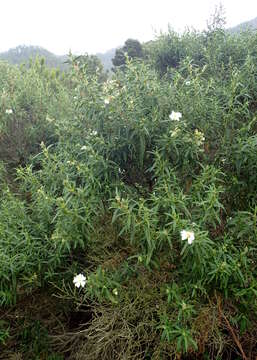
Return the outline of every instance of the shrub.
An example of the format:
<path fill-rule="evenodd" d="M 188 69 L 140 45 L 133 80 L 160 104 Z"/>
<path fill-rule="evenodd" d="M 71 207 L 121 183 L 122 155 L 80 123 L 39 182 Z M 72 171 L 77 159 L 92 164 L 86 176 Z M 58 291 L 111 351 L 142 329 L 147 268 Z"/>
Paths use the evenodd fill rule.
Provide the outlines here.
<path fill-rule="evenodd" d="M 256 317 L 256 204 L 256 96 L 255 92 L 256 68 L 254 51 L 250 51 L 241 59 L 243 42 L 254 43 L 256 34 L 242 34 L 237 49 L 236 40 L 220 28 L 209 28 L 208 33 L 188 33 L 182 37 L 169 34 L 161 40 L 175 49 L 176 64 L 169 74 L 161 78 L 151 62 L 127 59 L 126 67 L 104 83 L 101 72 L 94 73 L 86 60 L 80 67 L 76 58 L 72 60 L 70 72 L 65 79 L 65 92 L 59 82 L 61 98 L 54 98 L 60 106 L 65 103 L 69 109 L 67 115 L 57 116 L 52 128 L 47 128 L 55 138 L 55 142 L 46 140 L 30 159 L 26 165 L 17 169 L 17 180 L 12 192 L 6 183 L 3 170 L 0 206 L 1 292 L 2 305 L 13 304 L 20 293 L 51 283 L 57 296 L 66 300 L 72 309 L 90 311 L 88 325 L 77 333 L 60 336 L 61 348 L 71 352 L 71 358 L 98 358 L 107 359 L 115 353 L 115 358 L 141 359 L 146 355 L 153 359 L 187 356 L 194 353 L 215 358 L 235 351 L 245 358 L 244 347 L 250 348 L 255 335 Z M 76 274 L 82 274 L 84 281 L 76 286 L 72 282 Z M 193 56 L 198 46 L 201 56 L 197 62 Z M 39 113 L 45 112 L 47 101 L 53 102 L 47 98 Z M 228 43 L 231 52 L 220 53 Z M 38 67 L 34 79 L 41 79 Z M 35 97 L 35 110 L 40 105 Z M 185 48 L 191 42 L 190 53 Z"/>

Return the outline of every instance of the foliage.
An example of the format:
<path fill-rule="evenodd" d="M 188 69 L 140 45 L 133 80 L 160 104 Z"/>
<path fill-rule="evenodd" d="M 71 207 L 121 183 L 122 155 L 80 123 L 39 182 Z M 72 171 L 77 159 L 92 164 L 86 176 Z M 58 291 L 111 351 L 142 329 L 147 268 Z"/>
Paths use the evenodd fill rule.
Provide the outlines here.
<path fill-rule="evenodd" d="M 98 56 L 85 54 L 86 55 L 82 55 L 72 58 L 67 62 L 72 63 L 75 68 L 75 70 L 81 73 L 85 72 L 85 68 L 86 70 L 86 74 L 88 78 L 93 77 L 97 74 L 98 76 L 99 81 L 102 82 L 107 80 L 107 75 L 104 71 L 104 68 L 102 64 L 100 59 L 97 57 Z"/>
<path fill-rule="evenodd" d="M 115 66 L 114 70 L 118 68 L 122 69 L 125 67 L 126 63 L 126 57 L 128 57 L 128 59 L 143 58 L 143 49 L 141 43 L 137 40 L 131 39 L 127 39 L 125 42 L 124 46 L 121 48 L 116 49 L 114 58 L 112 60 L 113 65 Z"/>
<path fill-rule="evenodd" d="M 56 137 L 54 133 L 54 123 L 57 116 L 61 116 L 65 117 L 69 116 L 71 108 L 69 96 L 60 79 L 58 71 L 47 69 L 43 59 L 37 59 L 28 70 L 24 67 L 16 68 L 10 66 L 4 63 L 0 63 L 1 84 L 0 103 L 0 159 L 6 163 L 9 167 L 13 167 L 26 164 L 30 156 L 37 154 L 40 149 L 40 143 L 43 142 L 48 145 L 56 141 Z"/>
<path fill-rule="evenodd" d="M 31 293 L 41 287 L 50 289 L 75 312 L 87 313 L 87 325 L 53 338 L 56 346 L 70 354 L 71 359 L 109 359 L 144 359 L 167 359 L 198 355 L 213 358 L 238 354 L 244 359 L 246 351 L 256 356 L 256 350 L 252 345 L 256 334 L 257 286 L 256 241 L 257 237 L 256 178 L 256 86 L 257 70 L 255 45 L 256 33 L 242 33 L 237 39 L 224 31 L 218 17 L 205 32 L 188 31 L 183 36 L 170 31 L 148 46 L 148 58 L 142 61 L 127 55 L 125 66 L 107 79 L 95 58 L 87 55 L 70 59 L 70 72 L 62 79 L 52 78 L 39 61 L 26 71 L 21 81 L 18 70 L 2 64 L 0 80 L 7 90 L 2 101 L 2 132 L 7 135 L 8 123 L 19 119 L 31 129 L 31 122 L 27 123 L 30 114 L 37 113 L 35 127 L 26 140 L 30 146 L 27 152 L 20 150 L 27 161 L 4 159 L 8 165 L 23 165 L 16 169 L 16 180 L 10 183 L 5 168 L 1 165 L 0 225 L 1 283 L 1 306 L 7 307 L 18 302 L 24 293 Z M 29 337 L 37 337 L 43 328 L 37 325 L 28 328 Z M 73 284 L 74 277 L 83 273 L 84 283 Z M 39 93 L 31 90 L 34 81 L 39 84 Z M 45 121 L 47 115 L 55 121 Z"/>

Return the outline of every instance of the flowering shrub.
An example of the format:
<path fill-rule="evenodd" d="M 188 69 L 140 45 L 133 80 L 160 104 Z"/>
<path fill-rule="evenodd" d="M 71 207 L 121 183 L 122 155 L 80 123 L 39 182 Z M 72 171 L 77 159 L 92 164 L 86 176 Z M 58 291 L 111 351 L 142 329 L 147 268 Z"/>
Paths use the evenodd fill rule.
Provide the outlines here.
<path fill-rule="evenodd" d="M 32 64 L 29 69 L 12 67 L 4 63 L 0 63 L 0 81 L 1 85 L 0 96 L 0 160 L 5 162 L 9 166 L 13 166 L 25 165 L 31 155 L 37 154 L 40 149 L 39 144 L 43 141 L 48 145 L 56 141 L 56 136 L 54 133 L 54 123 L 57 116 L 68 116 L 71 106 L 68 93 L 59 77 L 58 72 L 52 72 L 43 65 L 38 59 Z"/>
<path fill-rule="evenodd" d="M 212 30 L 206 38 L 187 35 L 201 50 L 201 56 L 196 63 L 188 55 L 197 55 L 192 47 L 187 55 L 185 46 L 181 51 L 177 35 L 173 40 L 179 60 L 171 58 L 174 67 L 161 79 L 155 68 L 159 58 L 167 39 L 160 38 L 157 61 L 127 60 L 126 68 L 115 73 L 106 81 L 99 72 L 89 76 L 86 64 L 81 65 L 73 58 L 70 71 L 63 82 L 42 79 L 39 69 L 29 69 L 27 76 L 42 81 L 43 104 L 37 92 L 33 97 L 22 90 L 13 101 L 2 91 L 2 129 L 8 129 L 8 122 L 16 121 L 26 113 L 34 125 L 34 111 L 42 116 L 35 125 L 35 137 L 31 137 L 31 149 L 25 154 L 35 154 L 25 165 L 16 170 L 16 182 L 10 185 L 1 165 L 0 230 L 0 273 L 1 305 L 14 304 L 22 293 L 54 283 L 57 295 L 82 309 L 89 307 L 96 316 L 87 323 L 85 353 L 93 359 L 118 353 L 116 346 L 124 351 L 118 358 L 140 358 L 147 353 L 149 358 L 164 359 L 196 351 L 205 357 L 210 353 L 218 357 L 228 347 L 230 352 L 234 347 L 243 356 L 241 343 L 250 345 L 255 337 L 256 316 L 257 273 L 255 252 L 257 232 L 256 188 L 256 85 L 257 69 L 255 54 L 251 52 L 240 60 L 234 52 L 230 60 L 213 54 L 216 44 L 222 46 L 225 33 Z M 236 49 L 234 41 L 227 35 L 232 49 Z M 164 58 L 162 64 L 161 73 L 165 73 L 164 65 L 169 58 Z M 52 86 L 61 97 L 52 97 Z M 17 73 L 10 67 L 10 78 Z M 252 35 L 248 35 L 249 44 L 253 41 Z M 52 136 L 44 138 L 45 131 Z M 0 81 L 7 81 L 4 74 Z M 117 340 L 119 331 L 123 336 Z M 99 350 L 93 349 L 96 342 Z"/>

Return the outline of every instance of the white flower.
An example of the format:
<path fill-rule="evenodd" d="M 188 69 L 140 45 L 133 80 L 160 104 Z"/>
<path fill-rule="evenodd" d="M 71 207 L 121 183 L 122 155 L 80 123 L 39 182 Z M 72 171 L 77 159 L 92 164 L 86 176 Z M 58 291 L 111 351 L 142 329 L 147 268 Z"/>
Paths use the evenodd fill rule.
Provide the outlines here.
<path fill-rule="evenodd" d="M 186 80 L 185 85 L 189 86 L 191 83 L 190 81 L 187 81 Z"/>
<path fill-rule="evenodd" d="M 179 121 L 182 116 L 183 115 L 179 112 L 176 112 L 172 111 L 172 112 L 169 116 L 170 119 L 172 120 Z"/>
<path fill-rule="evenodd" d="M 76 275 L 73 280 L 74 285 L 78 288 L 80 287 L 84 287 L 86 283 L 86 277 L 84 275 L 80 274 L 78 275 Z"/>
<path fill-rule="evenodd" d="M 105 99 L 104 102 L 107 106 L 110 102 L 109 99 Z"/>
<path fill-rule="evenodd" d="M 8 114 L 12 114 L 13 112 L 13 110 L 11 109 L 6 109 L 5 113 Z"/>
<path fill-rule="evenodd" d="M 90 135 L 95 136 L 99 133 L 95 130 L 92 130 L 90 133 Z"/>
<path fill-rule="evenodd" d="M 183 240 L 187 240 L 188 242 L 188 244 L 192 244 L 193 240 L 194 242 L 195 236 L 193 231 L 183 230 L 179 233 L 181 234 L 181 239 Z"/>
<path fill-rule="evenodd" d="M 88 149 L 88 146 L 85 145 L 81 147 L 82 152 L 83 151 Z"/>

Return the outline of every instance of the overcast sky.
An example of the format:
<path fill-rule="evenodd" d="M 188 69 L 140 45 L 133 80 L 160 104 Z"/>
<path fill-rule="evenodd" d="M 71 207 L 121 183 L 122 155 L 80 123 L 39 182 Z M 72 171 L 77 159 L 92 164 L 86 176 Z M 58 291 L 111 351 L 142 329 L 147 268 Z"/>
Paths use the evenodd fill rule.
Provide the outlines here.
<path fill-rule="evenodd" d="M 141 41 L 146 41 L 154 38 L 155 31 L 167 29 L 168 22 L 176 31 L 181 31 L 187 26 L 202 29 L 206 27 L 206 22 L 214 11 L 216 5 L 223 4 L 228 27 L 236 25 L 241 22 L 257 17 L 257 0 L 245 0 L 241 1 L 233 0 L 111 0 L 0 0 L 0 52 L 21 44 L 30 45 L 39 45 L 57 54 L 67 54 L 70 50 L 74 53 L 87 53 L 103 52 L 114 47 L 122 45 L 127 38 L 135 38 Z"/>

